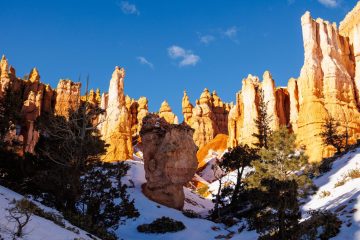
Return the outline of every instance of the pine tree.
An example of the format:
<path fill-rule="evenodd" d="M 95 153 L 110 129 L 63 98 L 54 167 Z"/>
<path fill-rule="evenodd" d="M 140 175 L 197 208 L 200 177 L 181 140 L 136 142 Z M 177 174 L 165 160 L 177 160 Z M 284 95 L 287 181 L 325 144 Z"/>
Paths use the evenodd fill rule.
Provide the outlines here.
<path fill-rule="evenodd" d="M 307 158 L 302 151 L 296 151 L 295 140 L 295 135 L 289 132 L 289 130 L 285 127 L 280 127 L 280 129 L 272 133 L 269 139 L 267 149 L 264 148 L 259 151 L 260 159 L 253 162 L 252 166 L 253 166 L 255 170 L 246 180 L 250 188 L 254 188 L 261 187 L 261 180 L 274 178 L 280 181 L 295 180 L 301 190 L 305 193 L 312 187 L 312 183 L 306 173 L 298 174 L 299 172 L 304 171 L 307 163 Z"/>
<path fill-rule="evenodd" d="M 0 101 L 0 148 L 4 148 L 6 144 L 8 144 L 5 140 L 5 136 L 10 130 L 14 130 L 17 124 L 20 124 L 21 118 L 20 113 L 22 104 L 21 95 L 20 93 L 12 91 L 11 84 L 9 84 L 6 88 L 4 92 L 3 97 Z"/>
<path fill-rule="evenodd" d="M 270 123 L 272 119 L 272 116 L 269 116 L 267 111 L 268 107 L 268 102 L 265 102 L 264 96 L 264 92 L 262 89 L 259 95 L 258 118 L 254 120 L 257 128 L 257 133 L 253 133 L 253 136 L 257 138 L 258 142 L 254 144 L 254 145 L 258 147 L 259 149 L 264 147 L 267 148 L 268 146 L 268 139 L 271 133 Z"/>
<path fill-rule="evenodd" d="M 38 172 L 37 176 L 33 178 L 33 183 L 37 188 L 47 190 L 54 198 L 55 204 L 58 209 L 69 211 L 75 211 L 75 205 L 81 194 L 81 185 L 80 178 L 87 165 L 100 160 L 100 156 L 106 152 L 106 146 L 96 126 L 93 126 L 93 119 L 104 112 L 98 107 L 91 105 L 86 98 L 85 101 L 82 101 L 77 109 L 73 110 L 69 110 L 69 117 L 42 114 L 38 120 L 37 127 L 41 133 L 40 138 L 35 150 L 36 152 L 41 171 Z M 86 90 L 86 96 L 88 95 Z"/>
<path fill-rule="evenodd" d="M 129 200 L 129 196 L 126 191 L 127 186 L 121 182 L 121 178 L 126 175 L 126 174 L 130 166 L 123 162 L 111 163 L 96 162 L 86 167 L 88 168 L 81 179 L 82 193 L 78 203 L 77 204 L 80 218 L 86 219 L 86 223 L 82 222 L 82 227 L 102 238 L 107 239 L 115 235 L 113 231 L 116 230 L 125 218 L 131 218 L 138 217 L 139 213 L 134 206 L 134 200 Z"/>
<path fill-rule="evenodd" d="M 225 172 L 236 171 L 237 173 L 237 178 L 234 190 L 230 199 L 231 202 L 236 202 L 242 184 L 242 180 L 244 171 L 245 168 L 250 166 L 251 163 L 258 158 L 257 154 L 255 149 L 251 149 L 248 145 L 239 145 L 227 152 L 223 155 L 222 160 L 219 165 L 221 169 Z"/>
<path fill-rule="evenodd" d="M 337 149 L 337 153 L 340 153 L 343 148 L 345 147 L 344 144 L 344 139 L 347 146 L 348 137 L 348 133 L 347 126 L 346 127 L 346 132 L 345 134 L 341 134 L 339 130 L 339 128 L 340 124 L 331 116 L 330 116 L 325 119 L 324 125 L 323 123 L 322 128 L 322 132 L 318 135 L 322 138 L 324 147 L 325 146 L 332 146 Z"/>
<path fill-rule="evenodd" d="M 230 213 L 235 214 L 242 207 L 238 204 L 242 203 L 241 198 L 241 194 L 245 188 L 243 182 L 244 172 L 245 168 L 250 166 L 251 162 L 258 158 L 256 150 L 251 148 L 246 145 L 239 145 L 225 153 L 219 162 L 218 165 L 222 172 L 228 173 L 232 171 L 236 171 L 237 175 L 236 182 L 233 187 L 230 185 L 226 186 L 222 186 L 221 178 L 219 181 L 219 188 L 218 193 L 215 199 L 215 205 L 213 213 L 214 218 L 219 218 Z M 222 209 L 219 209 L 221 204 Z"/>
<path fill-rule="evenodd" d="M 249 218 L 250 225 L 260 234 L 259 240 L 295 240 L 299 239 L 299 221 L 301 217 L 299 209 L 297 183 L 293 180 L 287 180 L 281 181 L 272 177 L 272 179 L 265 179 L 261 181 L 261 185 L 265 188 L 262 190 L 257 189 L 252 192 L 251 196 L 256 199 L 252 201 L 253 207 L 256 209 Z"/>

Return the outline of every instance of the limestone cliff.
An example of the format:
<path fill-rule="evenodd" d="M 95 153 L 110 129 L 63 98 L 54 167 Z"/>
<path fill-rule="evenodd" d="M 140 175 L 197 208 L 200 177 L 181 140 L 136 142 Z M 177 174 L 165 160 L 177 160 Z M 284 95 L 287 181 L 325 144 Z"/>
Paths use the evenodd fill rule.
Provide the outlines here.
<path fill-rule="evenodd" d="M 200 100 L 196 100 L 196 104 L 195 107 L 190 103 L 189 98 L 185 91 L 182 101 L 182 110 L 184 117 L 184 122 L 195 130 L 193 137 L 196 145 L 200 148 L 213 139 L 216 135 L 220 133 L 227 134 L 227 123 L 228 113 L 230 109 L 230 105 L 222 102 L 216 92 L 210 93 L 208 89 L 204 89 L 200 97 Z"/>
<path fill-rule="evenodd" d="M 142 126 L 142 120 L 148 113 L 148 101 L 146 97 L 141 97 L 137 100 L 133 99 L 128 96 L 126 96 L 126 106 L 130 114 L 131 128 L 133 138 L 134 137 L 138 136 L 141 128 Z"/>
<path fill-rule="evenodd" d="M 58 84 L 56 89 L 55 112 L 56 115 L 67 117 L 69 116 L 69 112 L 78 108 L 80 103 L 80 99 L 81 83 L 77 83 L 70 81 L 72 80 L 65 79 L 61 79 Z"/>
<path fill-rule="evenodd" d="M 177 116 L 173 113 L 171 108 L 167 101 L 163 101 L 159 110 L 159 117 L 161 117 L 165 119 L 168 123 L 173 124 L 178 124 L 178 120 Z"/>
<path fill-rule="evenodd" d="M 2 98 L 6 92 L 6 89 L 9 88 L 10 94 L 14 94 L 18 95 L 23 103 L 21 108 L 19 111 L 22 117 L 20 124 L 19 122 L 20 131 L 18 132 L 24 141 L 23 144 L 23 152 L 34 153 L 34 149 L 39 137 L 38 131 L 35 127 L 35 122 L 41 114 L 53 114 L 54 112 L 59 115 L 68 116 L 68 110 L 70 109 L 75 110 L 78 106 L 80 99 L 80 84 L 71 82 L 70 80 L 60 81 L 57 89 L 53 90 L 48 84 L 45 84 L 40 81 L 40 74 L 37 68 L 33 68 L 30 73 L 25 79 L 18 78 L 16 75 L 15 69 L 9 65 L 5 56 L 3 56 L 0 62 L 0 98 Z"/>
<path fill-rule="evenodd" d="M 131 116 L 126 106 L 126 100 L 124 92 L 124 85 L 125 69 L 118 67 L 116 67 L 112 75 L 110 82 L 109 91 L 107 95 L 103 95 L 103 99 L 105 103 L 100 104 L 106 112 L 104 116 L 100 118 L 102 122 L 99 126 L 103 138 L 109 146 L 106 155 L 102 157 L 104 161 L 118 161 L 132 158 L 133 149 L 132 148 Z"/>
<path fill-rule="evenodd" d="M 290 118 L 290 99 L 288 91 L 283 88 L 276 89 L 274 81 L 269 71 L 265 71 L 262 82 L 260 82 L 258 77 L 250 75 L 242 81 L 242 90 L 236 94 L 236 105 L 231 110 L 229 114 L 228 127 L 229 135 L 228 146 L 233 147 L 239 144 L 247 144 L 251 146 L 258 140 L 253 135 L 257 130 L 254 120 L 258 118 L 258 110 L 260 94 L 263 94 L 264 100 L 267 104 L 267 113 L 271 118 L 270 126 L 273 131 L 279 128 L 280 125 L 288 125 Z"/>
<path fill-rule="evenodd" d="M 300 76 L 297 81 L 299 101 L 299 109 L 297 125 L 297 129 L 294 129 L 297 136 L 298 143 L 305 146 L 310 161 L 319 161 L 324 157 L 330 156 L 335 150 L 331 148 L 322 146 L 322 140 L 318 134 L 322 131 L 322 125 L 326 117 L 332 116 L 340 124 L 343 131 L 347 128 L 350 137 L 349 142 L 352 143 L 358 138 L 360 133 L 359 122 L 360 115 L 358 110 L 357 89 L 356 82 L 354 81 L 355 73 L 353 50 L 348 38 L 341 35 L 335 25 L 321 19 L 314 20 L 308 11 L 301 18 L 305 55 L 304 64 L 301 70 Z"/>

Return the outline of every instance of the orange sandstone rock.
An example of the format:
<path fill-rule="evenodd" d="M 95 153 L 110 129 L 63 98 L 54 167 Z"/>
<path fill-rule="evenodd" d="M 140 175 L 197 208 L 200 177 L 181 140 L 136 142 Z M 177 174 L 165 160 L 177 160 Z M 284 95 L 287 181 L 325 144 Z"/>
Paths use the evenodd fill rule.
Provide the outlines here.
<path fill-rule="evenodd" d="M 57 115 L 68 117 L 69 115 L 69 111 L 74 110 L 75 110 L 79 107 L 80 101 L 80 97 L 81 83 L 75 83 L 70 80 L 65 80 L 63 79 L 59 81 L 59 82 L 56 89 L 55 112 L 56 116 Z"/>
<path fill-rule="evenodd" d="M 143 120 L 143 125 L 140 134 L 142 139 L 143 147 L 144 165 L 146 182 L 143 186 L 143 193 L 150 199 L 166 206 L 178 209 L 183 209 L 185 195 L 184 197 L 183 186 L 191 180 L 196 172 L 197 166 L 196 152 L 197 148 L 192 138 L 194 130 L 185 125 L 170 124 L 163 118 L 161 118 L 154 114 L 148 114 Z"/>
<path fill-rule="evenodd" d="M 106 96 L 105 93 L 102 98 L 104 102 L 101 103 L 101 107 L 107 111 L 100 121 L 102 121 L 99 127 L 103 137 L 106 143 L 109 144 L 106 155 L 103 156 L 103 160 L 109 162 L 126 160 L 132 158 L 133 151 L 132 146 L 132 142 L 131 121 L 130 114 L 126 106 L 124 91 L 124 85 L 125 69 L 118 67 L 116 67 L 113 73 L 110 81 L 109 92 Z"/>
<path fill-rule="evenodd" d="M 178 124 L 178 120 L 177 116 L 173 113 L 171 108 L 167 101 L 163 101 L 159 110 L 159 117 L 161 117 L 165 119 L 168 123 L 173 124 Z"/>
<path fill-rule="evenodd" d="M 188 97 L 185 91 L 182 102 L 182 110 L 184 117 L 184 122 L 195 130 L 193 137 L 196 145 L 200 148 L 213 139 L 216 135 L 220 133 L 227 134 L 227 123 L 228 113 L 230 110 L 230 105 L 222 102 L 216 93 L 217 92 L 210 93 L 208 89 L 204 89 L 200 97 L 200 99 L 196 101 L 195 107 L 191 104 Z"/>

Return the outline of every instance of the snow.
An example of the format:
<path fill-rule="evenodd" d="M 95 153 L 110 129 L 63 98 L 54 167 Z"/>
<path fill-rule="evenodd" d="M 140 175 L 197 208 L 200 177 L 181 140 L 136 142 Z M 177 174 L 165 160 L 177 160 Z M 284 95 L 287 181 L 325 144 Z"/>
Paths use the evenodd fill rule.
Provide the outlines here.
<path fill-rule="evenodd" d="M 258 237 L 255 231 L 249 232 L 245 230 L 241 233 L 237 233 L 238 225 L 228 229 L 222 224 L 215 223 L 202 218 L 187 218 L 181 211 L 166 207 L 150 200 L 143 195 L 140 186 L 146 182 L 143 163 L 140 157 L 136 161 L 130 160 L 126 161 L 130 166 L 129 171 L 122 181 L 128 184 L 128 192 L 140 214 L 139 218 L 126 220 L 124 224 L 120 226 L 116 232 L 119 239 L 154 240 L 166 239 L 170 240 L 191 239 L 203 240 L 214 239 L 218 236 L 227 236 L 232 230 L 236 234 L 230 239 L 252 240 Z M 316 194 L 308 198 L 302 206 L 303 219 L 308 218 L 307 211 L 319 209 L 326 209 L 336 213 L 343 222 L 341 232 L 333 239 L 337 240 L 344 239 L 360 239 L 360 178 L 352 179 L 348 178 L 346 183 L 341 186 L 335 187 L 335 184 L 347 174 L 351 170 L 360 168 L 360 147 L 340 157 L 333 163 L 332 170 L 313 180 L 319 189 Z M 91 239 L 86 233 L 80 229 L 78 234 L 61 227 L 46 219 L 36 216 L 32 216 L 31 220 L 25 228 L 25 236 L 20 240 L 38 240 L 47 239 L 58 240 Z M 145 223 L 150 223 L 161 216 L 166 216 L 184 223 L 186 229 L 175 233 L 157 234 L 153 234 L 141 233 L 137 231 L 137 226 Z M 18 200 L 24 197 L 4 187 L 0 186 L 0 235 L 5 239 L 12 239 L 10 232 L 14 229 L 14 225 L 6 219 L 8 204 L 14 199 Z M 210 194 L 208 199 L 202 197 L 192 191 L 191 189 L 184 187 L 185 197 L 185 202 L 184 209 L 194 211 L 203 217 L 207 216 L 209 212 L 213 207 Z M 229 181 L 236 182 L 236 172 L 232 172 L 222 177 L 223 182 Z M 218 188 L 218 180 L 209 184 L 209 190 L 215 194 Z M 35 201 L 32 201 L 45 211 L 59 214 L 56 210 L 46 207 Z M 67 227 L 74 227 L 71 224 L 64 220 Z M 331 194 L 327 196 L 323 196 L 325 191 Z M 211 161 L 207 162 L 210 166 Z M 252 169 L 247 169 L 247 172 Z"/>
<path fill-rule="evenodd" d="M 35 215 L 32 215 L 29 223 L 25 226 L 24 233 L 24 237 L 16 239 L 31 240 L 74 240 L 75 238 L 82 239 L 95 239 L 89 237 L 86 232 L 72 225 L 65 220 L 63 221 L 67 227 L 73 228 L 78 230 L 80 232 L 78 234 L 72 231 L 66 229 L 58 225 L 51 221 Z M 0 186 L 0 236 L 4 238 L 4 240 L 8 240 L 13 239 L 12 234 L 11 234 L 15 228 L 14 223 L 8 221 L 7 217 L 8 213 L 7 209 L 13 205 L 9 204 L 14 200 L 19 200 L 23 198 L 23 196 L 10 190 L 10 189 Z M 34 203 L 40 208 L 47 212 L 51 212 L 60 215 L 62 215 L 55 210 L 47 207 L 35 201 L 31 201 Z"/>
<path fill-rule="evenodd" d="M 132 182 L 133 188 L 128 189 L 131 198 L 135 199 L 135 207 L 140 211 L 140 217 L 133 220 L 131 219 L 127 220 L 125 224 L 120 226 L 117 232 L 119 239 L 154 240 L 160 239 L 175 240 L 191 239 L 202 240 L 214 239 L 217 235 L 225 235 L 229 234 L 224 225 L 214 223 L 205 219 L 189 218 L 183 215 L 181 211 L 166 207 L 156 203 L 150 200 L 143 195 L 141 191 L 141 185 L 146 182 L 143 164 L 142 162 L 128 160 L 127 162 L 131 167 L 126 177 L 124 177 L 124 181 Z M 157 234 L 138 233 L 137 226 L 146 223 L 150 223 L 161 216 L 165 216 L 183 222 L 187 229 L 175 233 Z M 184 209 L 187 210 L 191 210 L 204 216 L 213 207 L 213 203 L 209 199 L 205 199 L 190 191 L 190 189 L 184 188 L 185 196 L 186 197 Z M 245 232 L 232 238 L 235 239 L 249 240 L 256 239 L 254 232 Z"/>
<path fill-rule="evenodd" d="M 314 182 L 319 188 L 318 192 L 310 198 L 310 199 L 303 207 L 304 217 L 306 217 L 306 211 L 313 209 L 325 209 L 337 213 L 339 218 L 343 222 L 341 231 L 334 239 L 360 239 L 360 182 L 360 178 L 350 179 L 342 186 L 335 187 L 335 184 L 347 174 L 351 170 L 360 168 L 360 147 L 340 157 L 334 162 L 331 170 L 322 176 L 314 180 Z M 327 191 L 331 194 L 325 197 L 321 196 L 323 191 Z"/>

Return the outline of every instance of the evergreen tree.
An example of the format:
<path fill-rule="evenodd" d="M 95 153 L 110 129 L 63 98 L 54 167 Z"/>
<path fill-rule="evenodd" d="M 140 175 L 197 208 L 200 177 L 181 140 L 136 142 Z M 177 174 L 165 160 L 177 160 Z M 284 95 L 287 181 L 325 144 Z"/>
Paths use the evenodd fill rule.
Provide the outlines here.
<path fill-rule="evenodd" d="M 129 166 L 123 162 L 111 163 L 96 162 L 90 165 L 81 179 L 82 193 L 77 206 L 78 212 L 80 216 L 78 219 L 82 219 L 87 222 L 81 222 L 82 227 L 102 238 L 108 239 L 110 237 L 115 235 L 113 231 L 117 229 L 126 216 L 128 218 L 139 217 L 139 212 L 135 209 L 133 200 L 129 201 L 129 196 L 126 191 L 127 186 L 121 182 L 121 178 L 127 173 Z"/>
<path fill-rule="evenodd" d="M 96 128 L 92 124 L 92 119 L 102 111 L 99 109 L 91 109 L 87 103 L 82 102 L 77 110 L 70 112 L 68 119 L 61 116 L 47 115 L 43 114 L 40 118 L 37 126 L 40 130 L 41 134 L 39 141 L 36 147 L 36 151 L 38 154 L 38 169 L 42 170 L 33 178 L 33 182 L 36 188 L 43 189 L 50 193 L 54 198 L 56 207 L 60 209 L 74 211 L 76 202 L 80 196 L 81 190 L 81 186 L 80 177 L 86 166 L 94 161 L 98 161 L 101 154 L 105 154 L 105 145 L 104 141 L 100 139 L 100 134 Z"/>
<path fill-rule="evenodd" d="M 305 171 L 306 170 L 307 158 L 302 151 L 296 151 L 295 140 L 295 135 L 289 132 L 289 130 L 285 127 L 280 127 L 280 129 L 272 133 L 269 139 L 267 149 L 264 148 L 259 151 L 260 159 L 253 162 L 252 166 L 253 166 L 255 170 L 246 180 L 249 185 L 249 188 L 254 188 L 261 187 L 261 180 L 274 178 L 280 181 L 295 180 L 301 190 L 305 193 L 313 186 Z"/>
<path fill-rule="evenodd" d="M 22 104 L 21 93 L 12 91 L 11 84 L 11 82 L 6 88 L 4 92 L 3 97 L 0 101 L 0 148 L 4 149 L 6 144 L 7 145 L 9 144 L 5 139 L 6 134 L 11 130 L 15 129 L 16 125 L 21 123 L 21 118 L 20 113 Z"/>
<path fill-rule="evenodd" d="M 221 179 L 218 181 L 220 181 L 218 193 L 215 199 L 215 205 L 213 213 L 213 218 L 220 218 L 224 215 L 226 215 L 231 212 L 235 215 L 240 210 L 242 201 L 241 200 L 244 189 L 244 185 L 243 181 L 244 173 L 245 168 L 250 166 L 251 162 L 258 158 L 257 154 L 255 149 L 252 149 L 246 145 L 239 145 L 225 153 L 221 159 L 218 164 L 219 168 L 225 173 L 228 173 L 232 171 L 236 171 L 237 175 L 236 182 L 233 187 L 232 185 L 222 186 Z M 222 209 L 219 209 L 221 205 Z"/>
<path fill-rule="evenodd" d="M 254 120 L 257 128 L 257 133 L 253 133 L 253 136 L 257 138 L 258 139 L 258 143 L 253 144 L 259 148 L 268 147 L 268 139 L 271 133 L 270 123 L 272 119 L 272 116 L 269 116 L 267 111 L 268 107 L 268 102 L 265 102 L 264 97 L 264 92 L 265 91 L 261 90 L 259 97 L 258 118 Z"/>
<path fill-rule="evenodd" d="M 299 239 L 299 221 L 301 217 L 300 211 L 299 211 L 297 183 L 293 180 L 285 180 L 281 181 L 277 179 L 273 178 L 271 179 L 262 179 L 261 184 L 264 188 L 263 190 L 257 189 L 252 191 L 251 196 L 256 199 L 252 203 L 254 208 L 256 209 L 249 218 L 250 225 L 260 234 L 259 240 L 295 240 Z"/>
<path fill-rule="evenodd" d="M 337 151 L 339 154 L 344 147 L 344 139 L 347 146 L 348 137 L 348 133 L 347 128 L 346 126 L 346 132 L 345 134 L 341 134 L 339 130 L 339 128 L 340 124 L 331 116 L 330 116 L 325 119 L 324 125 L 323 123 L 322 127 L 322 131 L 319 135 L 323 140 L 323 145 L 328 146 L 333 146 Z"/>

